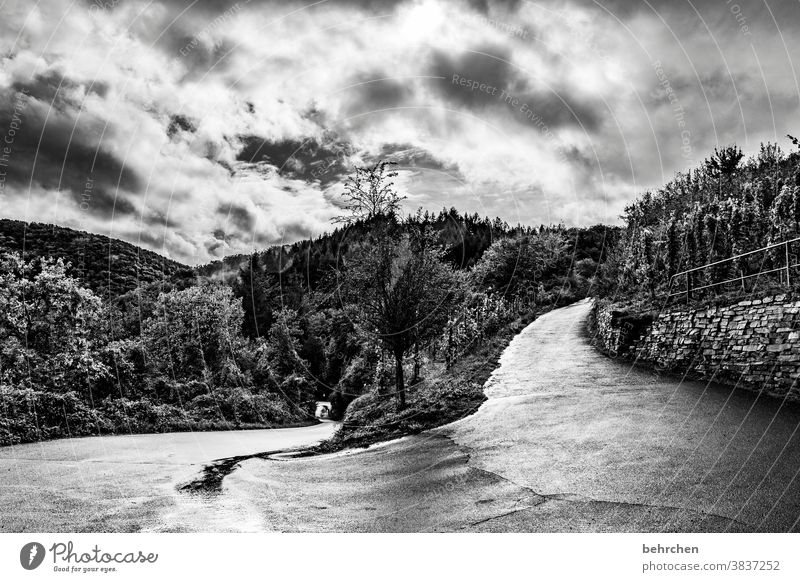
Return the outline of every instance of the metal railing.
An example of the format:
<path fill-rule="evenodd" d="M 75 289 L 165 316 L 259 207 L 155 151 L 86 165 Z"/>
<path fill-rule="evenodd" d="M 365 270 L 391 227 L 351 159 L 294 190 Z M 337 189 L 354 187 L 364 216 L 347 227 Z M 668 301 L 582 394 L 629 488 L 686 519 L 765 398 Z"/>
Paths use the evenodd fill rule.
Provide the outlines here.
<path fill-rule="evenodd" d="M 777 272 L 781 272 L 781 280 L 788 288 L 791 283 L 791 276 L 790 269 L 800 267 L 800 263 L 793 264 L 789 250 L 790 245 L 800 241 L 800 237 L 772 244 L 761 248 L 680 272 L 670 276 L 667 297 L 686 295 L 687 301 L 691 300 L 693 292 L 731 283 L 740 282 L 744 287 L 744 281 L 753 277 L 757 277 Z M 780 267 L 763 270 L 746 275 L 740 270 L 740 276 L 699 286 L 693 286 L 693 277 L 694 273 L 759 253 L 768 251 L 779 247 L 783 247 L 784 264 Z M 686 278 L 685 287 L 679 291 L 672 292 L 674 280 L 682 276 Z"/>

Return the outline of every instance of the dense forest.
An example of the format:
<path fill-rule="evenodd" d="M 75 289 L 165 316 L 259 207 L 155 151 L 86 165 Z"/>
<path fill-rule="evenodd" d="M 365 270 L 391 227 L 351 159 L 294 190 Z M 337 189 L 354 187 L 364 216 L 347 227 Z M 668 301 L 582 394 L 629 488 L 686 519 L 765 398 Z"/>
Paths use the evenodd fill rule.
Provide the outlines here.
<path fill-rule="evenodd" d="M 22 256 L 17 236 L 8 236 L 0 267 L 0 444 L 91 434 L 283 426 L 312 421 L 315 400 L 331 399 L 337 417 L 353 418 L 425 407 L 430 413 L 458 392 L 441 393 L 432 378 L 445 379 L 452 368 L 519 316 L 566 303 L 591 293 L 608 250 L 620 232 L 615 228 L 511 227 L 500 220 L 461 215 L 456 209 L 400 217 L 387 176 L 374 173 L 366 179 L 385 187 L 395 206 L 352 212 L 345 222 L 324 236 L 190 270 L 125 243 L 63 229 L 4 221 L 17 232 L 36 233 L 36 244 L 26 240 Z"/>
<path fill-rule="evenodd" d="M 723 261 L 692 274 L 691 285 L 694 290 L 728 280 L 732 283 L 708 288 L 691 296 L 696 300 L 704 300 L 720 294 L 731 296 L 771 288 L 781 284 L 781 268 L 786 265 L 786 249 L 781 247 L 729 261 L 725 259 L 800 236 L 800 154 L 793 152 L 787 155 L 777 144 L 762 144 L 757 155 L 746 158 L 737 146 L 729 146 L 718 149 L 698 167 L 676 177 L 658 190 L 646 192 L 624 210 L 625 229 L 618 244 L 602 267 L 599 289 L 604 295 L 656 304 L 665 302 L 668 292 L 676 292 L 687 285 L 685 275 L 671 280 L 673 276 L 685 270 Z M 795 243 L 789 247 L 789 262 L 796 265 L 800 245 Z M 796 279 L 796 270 L 790 274 Z"/>
<path fill-rule="evenodd" d="M 139 286 L 170 278 L 179 274 L 190 275 L 187 267 L 153 252 L 116 239 L 48 224 L 30 223 L 7 219 L 0 219 L 0 255 L 7 253 L 18 253 L 25 261 L 44 257 L 61 258 L 70 263 L 72 275 L 84 285 L 105 299 L 116 297 Z"/>

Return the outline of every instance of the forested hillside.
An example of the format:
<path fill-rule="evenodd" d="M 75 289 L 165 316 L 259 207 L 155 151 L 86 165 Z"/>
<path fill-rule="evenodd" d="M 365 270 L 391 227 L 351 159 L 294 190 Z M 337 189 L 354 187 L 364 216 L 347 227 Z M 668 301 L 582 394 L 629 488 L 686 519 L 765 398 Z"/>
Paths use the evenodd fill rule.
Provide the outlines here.
<path fill-rule="evenodd" d="M 32 223 L 0 218 L 0 254 L 11 252 L 17 253 L 26 260 L 50 257 L 63 259 L 72 265 L 71 274 L 93 291 L 104 298 L 112 298 L 146 284 L 167 279 L 184 270 L 188 267 L 153 252 L 119 240 L 49 224 Z"/>
<path fill-rule="evenodd" d="M 342 434 L 376 438 L 376 420 L 387 414 L 399 414 L 390 434 L 410 432 L 444 421 L 482 397 L 481 385 L 453 374 L 460 362 L 488 344 L 499 350 L 516 323 L 536 313 L 589 295 L 596 285 L 597 274 L 619 230 L 601 226 L 583 229 L 562 226 L 511 227 L 501 220 L 461 214 L 455 209 L 400 218 L 386 165 L 360 171 L 389 197 L 385 208 L 356 214 L 324 236 L 192 269 L 123 242 L 52 226 L 3 221 L 0 261 L 0 444 L 86 434 L 280 426 L 312 421 L 315 400 L 332 399 L 335 415 L 344 416 L 348 428 Z M 357 398 L 360 403 L 347 413 L 349 404 Z"/>
<path fill-rule="evenodd" d="M 284 247 L 275 247 L 249 256 L 237 255 L 198 268 L 198 274 L 214 279 L 224 280 L 232 285 L 245 306 L 244 332 L 252 337 L 266 333 L 271 323 L 271 312 L 280 307 L 302 310 L 303 299 L 309 294 L 334 289 L 337 271 L 343 267 L 342 259 L 368 237 L 374 226 L 370 221 L 356 221 L 346 227 L 340 227 L 315 239 L 304 240 Z M 516 281 L 520 279 L 528 258 L 525 249 L 507 241 L 518 241 L 535 232 L 556 229 L 565 245 L 565 258 L 571 263 L 560 267 L 566 271 L 574 268 L 587 277 L 596 276 L 596 270 L 619 235 L 620 228 L 601 225 L 585 228 L 510 226 L 501 219 L 462 214 L 453 208 L 435 213 L 421 212 L 404 220 L 399 228 L 409 231 L 424 230 L 437 247 L 442 249 L 442 259 L 457 270 L 470 271 L 478 265 L 484 253 L 494 242 L 506 239 L 509 267 L 516 274 L 509 279 L 510 289 L 494 289 L 509 296 L 515 292 Z M 487 275 L 489 281 L 496 275 Z"/>
<path fill-rule="evenodd" d="M 671 276 L 684 270 L 709 264 L 743 253 L 800 236 L 800 155 L 796 152 L 786 155 L 777 144 L 762 144 L 759 153 L 746 159 L 738 147 L 730 146 L 717 150 L 697 168 L 677 176 L 661 188 L 646 192 L 625 210 L 625 232 L 603 268 L 601 287 L 604 294 L 622 297 L 635 297 L 650 301 L 664 301 Z M 739 281 L 694 294 L 697 299 L 721 293 L 752 293 L 754 289 L 765 289 L 780 283 L 781 274 L 766 272 L 785 266 L 785 248 L 779 248 L 769 252 L 759 253 L 704 269 L 693 276 L 693 288 L 731 279 Z M 790 247 L 790 262 L 796 263 L 800 245 Z"/>
<path fill-rule="evenodd" d="M 268 271 L 302 276 L 306 284 L 313 288 L 330 268 L 335 267 L 337 262 L 353 242 L 361 240 L 370 229 L 368 224 L 358 221 L 345 226 L 341 226 L 314 239 L 308 239 L 284 246 L 277 246 L 249 255 L 234 255 L 198 268 L 200 275 L 231 280 L 251 259 Z M 437 214 L 425 212 L 410 217 L 408 224 L 420 224 L 431 230 L 439 244 L 446 249 L 446 259 L 458 267 L 471 267 L 494 239 L 518 232 L 522 227 L 513 228 L 499 218 L 492 219 L 475 214 L 463 215 L 454 208 L 443 210 Z"/>

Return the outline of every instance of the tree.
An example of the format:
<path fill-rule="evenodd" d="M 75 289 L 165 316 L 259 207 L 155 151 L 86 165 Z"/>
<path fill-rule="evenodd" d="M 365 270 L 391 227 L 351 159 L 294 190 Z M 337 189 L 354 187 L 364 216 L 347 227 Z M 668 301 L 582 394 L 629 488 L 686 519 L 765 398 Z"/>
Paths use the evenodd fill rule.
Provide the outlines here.
<path fill-rule="evenodd" d="M 25 263 L 18 254 L 8 254 L 0 258 L 0 382 L 19 386 L 23 384 L 63 392 L 82 386 L 88 391 L 95 382 L 109 373 L 98 357 L 102 301 L 91 291 L 81 286 L 77 280 L 67 274 L 68 266 L 60 259 L 44 258 Z"/>
<path fill-rule="evenodd" d="M 567 245 L 562 233 L 558 230 L 544 229 L 538 232 L 519 234 L 512 237 L 501 238 L 492 244 L 476 265 L 472 273 L 472 279 L 478 287 L 492 293 L 499 293 L 508 297 L 520 296 L 525 290 L 535 288 L 546 279 L 552 277 L 558 269 L 559 264 L 566 255 Z"/>
<path fill-rule="evenodd" d="M 395 217 L 399 213 L 401 201 L 406 198 L 398 195 L 391 180 L 399 174 L 395 171 L 387 171 L 388 167 L 397 163 L 388 161 L 381 161 L 370 167 L 364 168 L 356 168 L 355 172 L 349 176 L 345 183 L 343 196 L 345 200 L 344 208 L 348 214 L 337 218 L 337 221 L 349 224 L 361 220 L 368 221 L 379 216 Z"/>
<path fill-rule="evenodd" d="M 271 367 L 280 383 L 280 389 L 284 396 L 297 408 L 309 412 L 315 395 L 314 384 L 309 380 L 311 375 L 309 362 L 300 355 L 303 332 L 299 324 L 297 311 L 287 308 L 283 308 L 275 313 L 275 320 L 270 330 L 266 346 L 266 353 Z"/>
<path fill-rule="evenodd" d="M 261 263 L 258 251 L 250 256 L 246 264 L 240 268 L 237 279 L 234 283 L 234 294 L 241 299 L 244 317 L 243 322 L 243 332 L 246 337 L 253 338 L 267 335 L 272 324 L 274 311 L 276 311 L 281 298 L 281 290 L 279 284 L 271 280 Z"/>
<path fill-rule="evenodd" d="M 450 266 L 442 261 L 442 251 L 432 245 L 429 233 L 418 230 L 403 234 L 390 222 L 375 229 L 366 243 L 347 260 L 344 276 L 344 286 L 350 300 L 359 304 L 361 323 L 367 332 L 375 334 L 385 349 L 393 355 L 395 362 L 395 386 L 400 408 L 405 408 L 404 357 L 413 347 L 426 345 L 440 334 L 448 320 L 449 308 L 461 292 L 461 280 Z"/>
<path fill-rule="evenodd" d="M 732 175 L 737 169 L 741 160 L 744 156 L 742 150 L 734 144 L 720 149 L 715 148 L 714 153 L 709 159 L 705 160 L 705 165 L 710 172 L 715 175 L 720 174 L 728 176 Z"/>
<path fill-rule="evenodd" d="M 160 294 L 154 314 L 142 324 L 142 340 L 147 358 L 152 362 L 156 371 L 175 380 L 207 380 L 216 373 L 222 371 L 224 365 L 233 359 L 235 351 L 241 346 L 242 340 L 241 332 L 243 315 L 241 303 L 235 299 L 230 288 L 219 284 L 209 284 L 200 286 L 193 286 L 183 290 Z"/>
<path fill-rule="evenodd" d="M 297 373 L 305 373 L 308 368 L 308 363 L 300 357 L 302 331 L 298 323 L 298 313 L 290 308 L 283 308 L 275 314 L 275 321 L 269 333 L 267 345 L 267 353 L 273 368 L 278 374 L 284 377 Z"/>
<path fill-rule="evenodd" d="M 723 177 L 729 181 L 738 168 L 741 160 L 744 156 L 742 150 L 735 145 L 723 147 L 721 150 L 715 148 L 713 155 L 704 161 L 705 168 L 711 176 L 717 177 L 719 192 L 719 197 L 722 198 L 722 191 Z"/>

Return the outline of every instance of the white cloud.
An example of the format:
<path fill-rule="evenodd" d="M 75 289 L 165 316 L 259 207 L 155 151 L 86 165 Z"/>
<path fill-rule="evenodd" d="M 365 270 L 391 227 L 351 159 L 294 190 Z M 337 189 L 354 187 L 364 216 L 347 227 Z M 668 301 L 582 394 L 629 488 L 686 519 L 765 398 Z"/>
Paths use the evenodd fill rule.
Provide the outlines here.
<path fill-rule="evenodd" d="M 774 139 L 791 130 L 798 106 L 798 85 L 791 65 L 800 49 L 770 29 L 770 22 L 752 17 L 752 36 L 746 39 L 723 3 L 704 12 L 710 33 L 693 13 L 662 6 L 658 14 L 616 1 L 610 8 L 617 18 L 595 7 L 558 2 L 522 3 L 507 9 L 492 5 L 485 15 L 448 0 L 420 0 L 369 9 L 354 1 L 329 3 L 306 9 L 293 2 L 204 2 L 185 11 L 185 3 L 125 0 L 109 10 L 89 10 L 85 5 L 53 1 L 46 12 L 17 0 L 4 7 L 0 32 L 3 66 L 0 70 L 0 94 L 11 100 L 14 89 L 29 85 L 40 94 L 31 102 L 26 129 L 39 132 L 46 126 L 48 139 L 72 133 L 70 149 L 44 148 L 28 180 L 7 184 L 4 215 L 43 220 L 121 236 L 192 263 L 321 232 L 338 211 L 332 201 L 340 185 L 307 174 L 316 157 L 286 165 L 295 172 L 282 174 L 236 160 L 250 135 L 266 141 L 275 157 L 310 139 L 326 164 L 331 137 L 349 143 L 354 159 L 367 159 L 386 147 L 414 147 L 428 152 L 444 169 L 404 170 L 399 186 L 410 196 L 406 208 L 453 206 L 526 223 L 613 221 L 636 192 L 659 183 L 703 157 L 718 142 L 738 141 L 752 152 L 762 139 Z M 440 54 L 462 69 L 448 72 L 494 79 L 547 120 L 540 124 L 498 97 L 478 99 L 459 91 L 435 66 Z M 80 188 L 90 152 L 102 153 L 93 207 L 81 210 Z M 681 128 L 651 61 L 659 60 L 686 116 Z M 20 169 L 35 152 L 22 139 L 16 146 Z M 193 129 L 166 135 L 175 116 L 181 116 Z M 693 157 L 684 156 L 684 131 L 689 131 Z"/>

